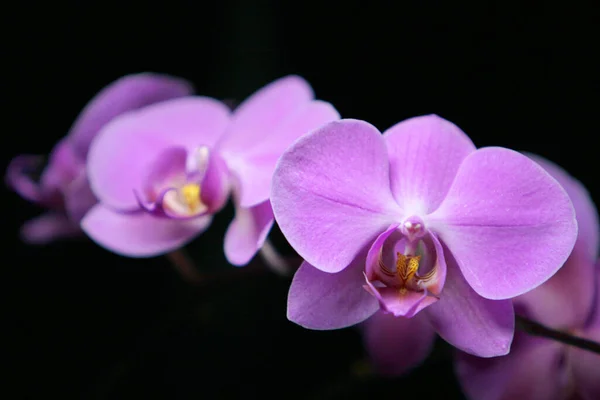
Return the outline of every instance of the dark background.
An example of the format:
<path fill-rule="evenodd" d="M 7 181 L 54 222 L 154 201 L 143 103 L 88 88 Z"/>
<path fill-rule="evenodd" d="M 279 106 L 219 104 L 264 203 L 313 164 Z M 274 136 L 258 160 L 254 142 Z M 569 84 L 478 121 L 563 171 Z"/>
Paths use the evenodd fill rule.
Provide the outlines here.
<path fill-rule="evenodd" d="M 494 5 L 418 2 L 340 2 L 338 6 L 321 1 L 281 2 L 187 2 L 171 0 L 166 2 L 14 2 L 2 14 L 2 168 L 18 153 L 46 153 L 65 134 L 83 106 L 101 88 L 124 74 L 146 71 L 169 73 L 192 81 L 201 95 L 240 100 L 270 81 L 290 73 L 300 74 L 312 84 L 319 98 L 332 102 L 344 117 L 364 119 L 383 130 L 404 118 L 433 112 L 458 124 L 479 146 L 496 145 L 538 153 L 562 165 L 589 188 L 595 201 L 599 200 L 596 135 L 599 80 L 597 14 L 591 9 L 566 8 L 566 3 L 538 5 L 521 2 L 504 2 Z M 24 246 L 17 237 L 19 225 L 42 211 L 3 187 L 2 197 L 4 317 L 2 363 L 8 367 L 9 398 L 163 398 L 167 399 L 258 398 L 338 399 L 371 397 L 397 399 L 462 398 L 452 374 L 449 348 L 441 344 L 426 365 L 397 380 L 373 379 L 365 371 L 363 350 L 357 330 L 314 332 L 297 327 L 284 318 L 288 280 L 267 273 L 243 273 L 226 264 L 222 251 L 222 236 L 232 213 L 230 208 L 220 214 L 212 228 L 189 248 L 204 274 L 241 273 L 196 287 L 185 283 L 164 259 L 132 260 L 116 256 L 84 240 L 64 242 L 42 247 Z M 283 244 L 274 231 L 274 242 Z"/>

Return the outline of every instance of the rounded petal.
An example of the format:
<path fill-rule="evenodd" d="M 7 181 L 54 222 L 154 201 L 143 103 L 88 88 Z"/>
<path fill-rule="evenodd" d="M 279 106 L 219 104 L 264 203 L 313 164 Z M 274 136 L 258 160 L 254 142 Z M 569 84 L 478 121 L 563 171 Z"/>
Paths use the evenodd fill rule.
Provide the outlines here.
<path fill-rule="evenodd" d="M 78 224 L 73 222 L 64 214 L 56 212 L 48 212 L 38 217 L 28 221 L 21 227 L 20 234 L 23 240 L 28 244 L 43 245 L 59 239 L 78 236 L 83 234 Z"/>
<path fill-rule="evenodd" d="M 439 300 L 423 311 L 429 317 L 433 327 L 442 338 L 459 349 L 479 357 L 493 357 L 503 355 L 509 352 L 514 332 L 514 313 L 512 304 L 510 300 L 491 300 L 483 298 L 473 291 L 462 276 L 461 272 L 452 257 L 445 250 L 447 270 L 446 281 Z"/>
<path fill-rule="evenodd" d="M 392 191 L 397 201 L 407 214 L 424 215 L 433 211 L 439 206 L 449 189 L 461 163 L 467 155 L 475 151 L 475 146 L 466 134 L 461 131 L 456 125 L 435 115 L 429 115 L 413 118 L 400 122 L 384 132 L 390 160 L 390 176 Z"/>
<path fill-rule="evenodd" d="M 168 147 L 179 146 L 185 147 L 190 153 L 200 146 L 211 147 L 226 128 L 229 118 L 229 111 L 225 105 L 213 99 L 200 97 L 189 97 L 162 102 L 146 107 L 137 111 L 133 111 L 114 119 L 100 131 L 90 148 L 87 167 L 91 188 L 100 201 L 113 208 L 124 210 L 134 210 L 139 207 L 133 191 L 141 186 L 148 172 L 149 165 Z"/>
<path fill-rule="evenodd" d="M 364 257 L 357 257 L 344 271 L 333 273 L 327 273 L 319 270 L 306 262 L 301 265 L 294 277 L 289 292 L 287 314 L 288 319 L 306 328 L 318 330 L 328 330 L 344 328 L 360 323 L 375 313 L 379 308 L 377 300 L 362 288 L 363 281 Z"/>
<path fill-rule="evenodd" d="M 246 265 L 254 256 L 262 246 L 273 224 L 274 220 L 270 201 L 266 201 L 253 207 L 248 208 L 237 206 L 234 220 L 231 223 L 226 233 L 224 244 L 225 255 L 228 261 L 232 264 L 238 266 Z"/>
<path fill-rule="evenodd" d="M 243 207 L 248 207 L 264 201 L 269 198 L 272 176 L 278 159 L 292 143 L 303 135 L 329 122 L 340 119 L 339 114 L 331 104 L 320 101 L 312 101 L 304 106 L 284 121 L 273 133 L 259 141 L 260 145 L 238 155 L 232 156 L 227 160 L 229 166 L 235 173 L 241 184 L 241 195 L 240 202 Z"/>
<path fill-rule="evenodd" d="M 572 363 L 572 367 L 574 382 L 577 392 L 581 395 L 584 400 L 594 400 L 600 398 L 600 354 L 595 353 L 574 347 L 569 347 L 569 358 Z M 584 335 L 587 339 L 593 340 L 600 343 L 600 325 L 594 329 L 586 331 Z"/>
<path fill-rule="evenodd" d="M 503 299 L 512 298 L 535 288 L 551 277 L 563 265 L 573 248 L 577 234 L 577 225 L 572 204 L 563 188 L 537 164 L 520 153 L 502 148 L 491 147 L 477 150 L 464 160 L 446 197 L 438 209 L 426 219 L 431 227 L 451 251 L 468 283 L 479 295 L 491 299 Z"/>
<path fill-rule="evenodd" d="M 363 323 L 361 327 L 363 338 L 367 352 L 378 374 L 389 376 L 400 375 L 421 364 L 431 352 L 435 338 L 435 333 L 424 314 L 419 314 L 412 318 L 397 317 L 381 312 L 377 312 Z"/>
<path fill-rule="evenodd" d="M 589 193 L 582 183 L 567 173 L 566 171 L 556 164 L 539 156 L 531 154 L 525 154 L 541 166 L 553 177 L 557 180 L 566 191 L 570 198 L 573 204 L 577 218 L 578 226 L 578 241 L 583 243 L 590 261 L 595 261 L 599 254 L 600 241 L 599 236 L 600 226 L 597 208 L 593 202 Z"/>
<path fill-rule="evenodd" d="M 157 256 L 178 249 L 186 244 L 207 228 L 211 221 L 211 217 L 207 216 L 189 220 L 179 220 L 155 217 L 144 212 L 131 213 L 127 214 L 116 212 L 102 205 L 98 204 L 91 209 L 81 222 L 81 226 L 85 233 L 99 245 L 117 254 L 130 257 L 148 257 Z"/>
<path fill-rule="evenodd" d="M 371 124 L 356 120 L 342 120 L 328 124 L 303 137 L 288 149 L 279 161 L 273 178 L 271 200 L 276 219 L 284 235 L 300 256 L 315 267 L 328 272 L 337 272 L 349 264 L 358 253 L 398 218 L 401 211 L 393 199 L 389 186 L 389 169 L 385 145 L 379 132 Z"/>
<path fill-rule="evenodd" d="M 546 326 L 557 329 L 567 329 L 584 326 L 592 310 L 595 286 L 594 276 L 595 272 L 595 264 L 589 260 L 587 249 L 583 243 L 578 242 L 564 265 L 555 275 L 542 285 L 531 291 L 527 292 L 513 300 L 516 312 Z"/>
<path fill-rule="evenodd" d="M 258 146 L 283 123 L 285 119 L 291 116 L 313 99 L 314 95 L 311 86 L 301 77 L 292 75 L 277 80 L 263 87 L 248 98 L 236 108 L 227 132 L 220 140 L 218 146 L 219 151 L 225 154 L 243 154 Z"/>
<path fill-rule="evenodd" d="M 112 119 L 125 112 L 137 109 L 155 103 L 170 99 L 189 95 L 193 93 L 193 86 L 185 80 L 161 74 L 149 73 L 141 73 L 122 77 L 104 88 L 89 102 L 80 114 L 71 129 L 68 138 L 76 152 L 82 160 L 86 159 L 90 143 L 99 130 Z"/>
<path fill-rule="evenodd" d="M 559 377 L 561 373 L 561 344 L 552 341 L 528 336 L 524 333 L 517 333 L 510 354 L 501 357 L 489 358 L 480 358 L 464 353 L 457 354 L 455 368 L 459 382 L 468 399 L 477 400 L 511 400 L 515 399 L 540 400 L 560 400 L 564 398 Z"/>

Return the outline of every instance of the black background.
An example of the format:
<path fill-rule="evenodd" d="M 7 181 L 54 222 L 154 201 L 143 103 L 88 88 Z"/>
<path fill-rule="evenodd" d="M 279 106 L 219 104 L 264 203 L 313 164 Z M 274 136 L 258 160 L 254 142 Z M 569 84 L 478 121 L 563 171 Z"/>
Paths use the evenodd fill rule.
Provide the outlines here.
<path fill-rule="evenodd" d="M 403 119 L 433 112 L 456 123 L 480 146 L 496 145 L 537 153 L 562 165 L 589 188 L 596 202 L 599 198 L 597 172 L 598 40 L 597 15 L 592 8 L 566 8 L 566 3 L 501 2 L 494 4 L 444 2 L 339 2 L 186 2 L 173 0 L 165 2 L 14 2 L 2 15 L 2 168 L 19 153 L 45 154 L 67 131 L 84 104 L 104 86 L 125 74 L 147 71 L 167 73 L 193 81 L 199 94 L 238 101 L 268 82 L 291 73 L 302 75 L 312 84 L 318 97 L 333 103 L 344 117 L 365 119 L 382 130 Z M 453 376 L 449 349 L 441 344 L 427 365 L 396 381 L 364 377 L 363 352 L 357 331 L 312 332 L 293 325 L 284 318 L 288 281 L 271 274 L 233 274 L 230 279 L 193 287 L 182 281 L 165 259 L 131 260 L 114 255 L 84 240 L 63 242 L 41 247 L 24 246 L 18 237 L 19 225 L 42 211 L 3 187 L 2 200 L 4 308 L 2 362 L 11 369 L 3 389 L 13 391 L 10 398 L 213 398 L 274 398 L 331 399 L 371 397 L 397 399 L 462 398 Z M 226 264 L 221 248 L 222 236 L 233 211 L 229 208 L 218 217 L 212 228 L 189 249 L 204 273 L 239 272 Z"/>

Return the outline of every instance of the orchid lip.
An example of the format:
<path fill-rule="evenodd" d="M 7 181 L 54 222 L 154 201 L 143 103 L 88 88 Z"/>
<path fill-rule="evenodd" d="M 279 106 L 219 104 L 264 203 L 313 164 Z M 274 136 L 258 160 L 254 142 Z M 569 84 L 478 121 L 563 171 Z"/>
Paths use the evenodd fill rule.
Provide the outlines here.
<path fill-rule="evenodd" d="M 178 149 L 173 152 L 180 160 L 185 159 L 185 164 L 169 164 L 170 159 L 166 157 L 167 163 L 163 164 L 163 170 L 152 177 L 152 173 L 142 192 L 134 191 L 135 196 L 141 208 L 155 216 L 160 217 L 179 219 L 186 219 L 198 217 L 214 211 L 210 202 L 205 200 L 204 186 L 203 182 L 207 174 L 210 152 L 206 146 L 202 146 L 195 149 L 185 157 Z"/>
<path fill-rule="evenodd" d="M 176 190 L 171 190 L 167 192 L 163 198 L 163 206 L 178 215 L 186 215 L 190 216 L 200 214 L 207 211 L 208 207 L 201 201 L 201 186 L 196 183 L 186 183 Z"/>
<path fill-rule="evenodd" d="M 438 251 L 432 237 L 426 236 L 427 232 L 421 219 L 417 217 L 408 218 L 398 227 L 392 228 L 381 235 L 371 249 L 365 277 L 368 283 L 363 287 L 378 300 L 382 311 L 392 313 L 397 316 L 411 317 L 421 310 L 439 299 L 444 274 L 440 263 Z"/>
<path fill-rule="evenodd" d="M 148 200 L 144 200 L 140 194 L 135 192 L 136 197 L 140 206 L 146 211 L 156 216 L 177 219 L 184 219 L 195 218 L 209 213 L 209 207 L 201 200 L 201 185 L 196 183 L 186 183 L 178 187 L 177 186 L 165 188 L 158 194 L 149 193 Z"/>
<path fill-rule="evenodd" d="M 400 294 L 405 294 L 408 290 L 417 291 L 421 291 L 426 290 L 430 283 L 435 277 L 436 267 L 423 274 L 419 273 L 421 259 L 422 255 L 406 255 L 400 252 L 396 252 L 396 264 L 394 269 L 390 268 L 384 263 L 380 252 L 378 263 L 378 271 L 377 275 L 381 276 L 386 276 L 388 283 L 390 277 L 397 282 L 391 286 L 397 287 Z"/>

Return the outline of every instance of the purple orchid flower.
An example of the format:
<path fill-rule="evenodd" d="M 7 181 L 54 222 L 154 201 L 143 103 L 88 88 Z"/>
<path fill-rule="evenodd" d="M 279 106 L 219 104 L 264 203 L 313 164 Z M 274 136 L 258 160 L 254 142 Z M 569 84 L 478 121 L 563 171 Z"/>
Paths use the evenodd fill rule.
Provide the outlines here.
<path fill-rule="evenodd" d="M 550 326 L 560 329 L 572 329 L 577 326 L 582 326 L 590 314 L 590 306 L 593 300 L 594 264 L 598 251 L 598 215 L 588 193 L 580 183 L 569 176 L 557 166 L 537 156 L 528 154 L 528 156 L 539 164 L 557 180 L 566 190 L 574 205 L 579 227 L 578 237 L 573 251 L 564 266 L 549 280 L 536 289 L 516 298 L 513 302 L 522 313 L 536 319 L 540 316 Z M 366 350 L 378 374 L 391 376 L 400 375 L 422 363 L 430 354 L 435 338 L 435 332 L 422 313 L 410 319 L 398 317 L 378 311 L 360 325 Z M 475 385 L 478 380 L 476 373 L 481 365 L 499 363 L 498 359 L 487 361 L 463 354 L 461 362 L 468 364 L 460 369 L 467 370 L 471 361 L 471 370 L 468 374 L 470 378 L 464 380 L 464 386 Z M 518 333 L 510 357 L 518 357 L 515 347 L 521 349 L 520 340 L 539 342 Z M 488 398 L 479 394 L 477 390 L 487 390 L 488 384 L 474 388 L 476 394 L 473 399 Z M 523 311 L 524 307 L 532 311 L 527 312 Z M 493 393 L 502 393 L 502 389 Z M 495 394 L 489 398 L 498 398 Z"/>
<path fill-rule="evenodd" d="M 435 340 L 436 334 L 427 317 L 426 313 L 419 313 L 411 318 L 397 316 L 380 310 L 359 325 L 367 354 L 374 369 L 381 376 L 399 376 L 422 364 L 432 351 Z"/>
<path fill-rule="evenodd" d="M 504 400 L 521 398 L 535 400 L 567 400 L 571 399 L 594 400 L 600 398 L 600 355 L 550 340 L 518 332 L 515 336 L 510 354 L 496 359 L 481 359 L 460 352 L 457 357 L 456 369 L 459 380 L 467 396 L 474 400 Z M 599 250 L 599 227 L 597 211 L 586 189 L 577 181 L 556 165 L 537 156 L 530 156 L 559 181 L 569 194 L 575 207 L 579 228 L 578 238 L 572 253 L 562 268 L 548 281 L 534 290 L 516 298 L 514 302 L 517 313 L 549 327 L 600 342 L 600 266 L 596 262 Z"/>
<path fill-rule="evenodd" d="M 21 155 L 14 158 L 8 166 L 6 177 L 7 184 L 24 198 L 51 210 L 41 216 L 26 223 L 21 230 L 21 235 L 26 242 L 34 244 L 43 244 L 62 237 L 74 236 L 82 234 L 79 223 L 83 216 L 96 202 L 96 197 L 91 192 L 85 172 L 85 164 L 90 143 L 98 131 L 111 120 L 124 112 L 169 99 L 188 95 L 193 92 L 192 86 L 183 80 L 160 74 L 144 73 L 123 77 L 107 86 L 94 97 L 83 110 L 66 136 L 57 143 L 50 155 L 48 163 L 42 172 L 38 183 L 30 177 L 31 173 L 39 169 L 44 160 L 44 156 L 28 155 Z"/>
<path fill-rule="evenodd" d="M 262 246 L 273 223 L 273 216 L 269 199 L 271 177 L 280 154 L 298 137 L 328 122 L 339 119 L 339 113 L 328 103 L 316 100 L 309 84 L 298 76 L 287 76 L 267 85 L 245 101 L 230 116 L 230 109 L 219 101 L 205 97 L 188 97 L 169 101 L 123 115 L 105 127 L 92 144 L 88 161 L 88 171 L 91 187 L 100 202 L 91 209 L 82 221 L 83 230 L 100 245 L 116 253 L 133 257 L 151 257 L 174 250 L 186 244 L 209 226 L 213 215 L 225 205 L 231 192 L 237 212 L 225 236 L 225 254 L 233 265 L 245 265 Z"/>
<path fill-rule="evenodd" d="M 295 274 L 288 297 L 288 319 L 310 329 L 338 329 L 362 322 L 380 309 L 397 317 L 410 318 L 421 312 L 439 335 L 452 345 L 484 358 L 508 353 L 514 330 L 514 312 L 510 299 L 531 290 L 551 277 L 566 260 L 574 245 L 577 229 L 573 207 L 564 189 L 536 163 L 519 153 L 499 147 L 476 149 L 472 142 L 456 125 L 436 116 L 423 116 L 401 122 L 382 134 L 367 122 L 349 119 L 330 123 L 298 140 L 281 157 L 273 178 L 271 199 L 275 216 L 283 233 L 305 262 Z"/>

